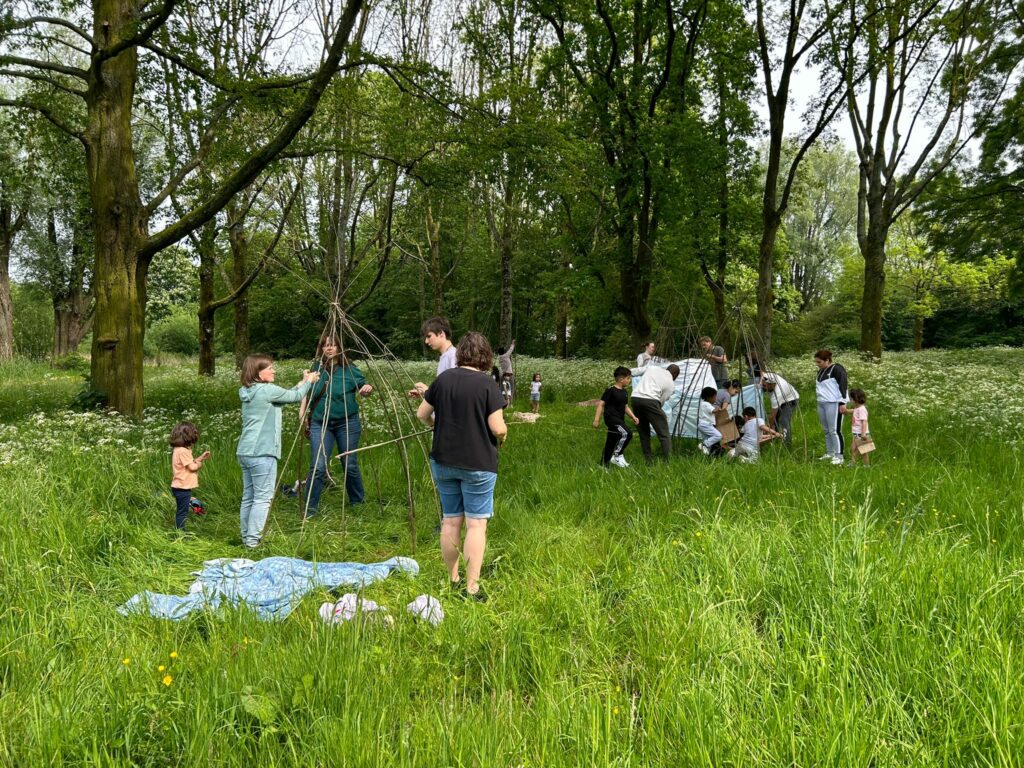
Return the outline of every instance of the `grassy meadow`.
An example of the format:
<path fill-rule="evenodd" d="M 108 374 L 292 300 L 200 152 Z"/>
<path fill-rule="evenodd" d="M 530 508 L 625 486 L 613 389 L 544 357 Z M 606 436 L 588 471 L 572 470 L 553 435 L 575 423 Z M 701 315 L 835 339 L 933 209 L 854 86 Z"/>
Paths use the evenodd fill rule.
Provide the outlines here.
<path fill-rule="evenodd" d="M 634 439 L 627 471 L 597 467 L 604 435 L 591 429 L 593 410 L 575 402 L 600 396 L 615 363 L 518 360 L 520 386 L 539 370 L 546 385 L 539 423 L 514 423 L 502 456 L 484 577 L 488 603 L 468 603 L 442 594 L 446 578 L 434 532 L 438 514 L 421 450 L 411 449 L 418 547 L 411 547 L 404 473 L 394 446 L 360 455 L 369 503 L 352 511 L 337 490 L 326 493 L 320 517 L 301 527 L 296 500 L 277 498 L 260 554 L 372 563 L 398 554 L 416 557 L 420 576 L 396 575 L 364 591 L 396 616 L 392 627 L 370 619 L 328 627 L 316 613 L 327 592 L 312 593 L 284 622 L 263 622 L 247 611 L 210 612 L 174 622 L 118 614 L 115 609 L 139 590 L 184 594 L 204 559 L 245 555 L 237 534 L 241 477 L 233 454 L 240 421 L 234 372 L 199 381 L 187 363 L 147 369 L 147 413 L 141 423 L 65 409 L 82 384 L 80 375 L 23 362 L 0 367 L 0 478 L 5 508 L 0 521 L 0 765 L 7 766 L 797 766 L 1018 766 L 1024 762 L 1024 349 L 889 354 L 880 365 L 837 355 L 867 394 L 877 449 L 871 469 L 836 467 L 815 461 L 825 446 L 814 408 L 811 358 L 778 361 L 778 367 L 802 393 L 792 451 L 773 444 L 753 467 L 703 458 L 692 440 L 677 440 L 673 461 L 646 468 Z M 199 475 L 209 515 L 190 519 L 188 536 L 174 532 L 167 437 L 175 421 L 194 419 L 214 457 Z M 413 621 L 403 606 L 421 592 L 440 596 L 448 616 L 438 628 Z M 365 403 L 363 445 L 389 438 L 386 413 L 380 396 Z M 432 362 L 370 371 L 370 380 L 430 377 Z M 298 409 L 286 409 L 285 448 L 292 446 Z M 293 384 L 301 366 L 294 361 L 278 372 L 278 383 Z M 305 470 L 298 451 L 283 471 L 289 481 Z"/>

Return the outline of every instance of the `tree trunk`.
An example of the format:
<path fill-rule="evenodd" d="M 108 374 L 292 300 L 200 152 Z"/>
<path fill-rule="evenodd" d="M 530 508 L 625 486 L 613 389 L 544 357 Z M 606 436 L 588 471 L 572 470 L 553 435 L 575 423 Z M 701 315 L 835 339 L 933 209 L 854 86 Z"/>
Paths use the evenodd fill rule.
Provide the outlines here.
<path fill-rule="evenodd" d="M 12 360 L 14 351 L 13 334 L 13 317 L 10 276 L 9 272 L 10 258 L 15 236 L 25 222 L 25 211 L 21 212 L 15 221 L 12 206 L 3 193 L 2 183 L 0 186 L 0 361 Z"/>
<path fill-rule="evenodd" d="M 925 318 L 922 316 L 915 317 L 913 341 L 913 345 L 914 351 L 921 351 L 923 347 L 923 338 Z"/>
<path fill-rule="evenodd" d="M 94 282 L 96 302 L 91 364 L 91 386 L 106 395 L 108 407 L 127 415 L 141 416 L 143 405 L 143 349 L 148 261 L 137 256 L 148 235 L 141 203 L 133 149 L 132 112 L 137 64 L 137 48 L 130 46 L 112 58 L 93 64 L 88 90 L 87 162 L 95 244 Z M 94 0 L 94 34 L 97 39 L 117 41 L 131 35 L 135 26 L 135 3 L 131 0 Z"/>
<path fill-rule="evenodd" d="M 562 291 L 557 300 L 555 323 L 555 357 L 562 359 L 567 359 L 568 355 L 568 315 L 569 303 L 568 298 Z"/>
<path fill-rule="evenodd" d="M 761 348 L 756 350 L 761 359 L 768 359 L 771 354 L 772 328 L 774 301 L 775 260 L 774 258 L 776 238 L 782 219 L 774 210 L 774 194 L 771 203 L 767 202 L 767 194 L 762 213 L 762 232 L 759 246 L 758 267 L 756 328 Z"/>
<path fill-rule="evenodd" d="M 13 239 L 5 228 L 0 230 L 0 361 L 7 361 L 13 359 L 13 318 L 9 262 Z"/>
<path fill-rule="evenodd" d="M 197 313 L 198 321 L 199 355 L 198 376 L 214 376 L 216 366 L 214 345 L 215 329 L 215 310 L 212 306 L 215 299 L 214 294 L 216 220 L 212 219 L 201 228 L 197 245 L 200 262 L 199 269 L 199 304 Z"/>
<path fill-rule="evenodd" d="M 502 225 L 499 241 L 501 268 L 501 302 L 499 318 L 499 333 L 500 345 L 509 348 L 513 340 L 513 258 L 516 223 L 515 218 L 513 185 L 515 181 L 511 172 L 505 177 L 505 192 L 503 198 L 503 208 L 501 217 Z"/>
<path fill-rule="evenodd" d="M 887 235 L 887 228 L 876 222 L 876 218 L 872 216 L 867 235 L 861 243 L 861 249 L 864 260 L 864 280 L 861 313 L 861 337 L 859 347 L 861 351 L 868 352 L 877 358 L 881 358 L 882 348 L 881 334 L 882 328 L 882 312 L 885 284 L 885 246 Z"/>
<path fill-rule="evenodd" d="M 59 284 L 55 281 L 51 288 L 52 302 L 54 314 L 54 338 L 52 350 L 52 360 L 58 360 L 76 352 L 78 347 L 91 325 L 91 319 L 87 319 L 88 305 L 91 297 L 85 291 L 85 256 L 81 250 L 79 229 L 75 226 L 66 282 Z M 51 207 L 48 218 L 48 238 L 56 256 L 59 252 L 58 247 L 55 212 Z"/>
<path fill-rule="evenodd" d="M 433 218 L 431 207 L 428 203 L 426 214 L 426 226 L 428 239 L 431 287 L 432 287 L 433 309 L 434 314 L 438 316 L 444 316 L 444 291 L 445 275 L 442 262 L 440 233 L 441 227 L 440 221 Z"/>
<path fill-rule="evenodd" d="M 500 244 L 501 278 L 501 296 L 499 334 L 500 345 L 508 349 L 513 339 L 512 295 L 513 273 L 512 267 L 513 257 L 513 251 L 510 233 L 506 232 L 501 239 Z"/>
<path fill-rule="evenodd" d="M 644 159 L 642 173 L 642 193 L 638 196 L 634 188 L 635 180 L 630 177 L 622 177 L 616 185 L 616 197 L 619 210 L 619 225 L 617 229 L 620 272 L 620 299 L 635 347 L 641 347 L 651 339 L 652 326 L 648 312 L 648 300 L 650 291 L 654 249 L 658 225 L 657 203 L 654 196 L 649 161 Z"/>
<path fill-rule="evenodd" d="M 240 370 L 245 357 L 249 355 L 251 346 L 249 319 L 248 292 L 243 292 L 234 303 L 234 352 L 236 368 Z M 233 271 L 234 285 L 236 289 L 245 281 L 248 272 L 247 251 L 233 254 Z"/>

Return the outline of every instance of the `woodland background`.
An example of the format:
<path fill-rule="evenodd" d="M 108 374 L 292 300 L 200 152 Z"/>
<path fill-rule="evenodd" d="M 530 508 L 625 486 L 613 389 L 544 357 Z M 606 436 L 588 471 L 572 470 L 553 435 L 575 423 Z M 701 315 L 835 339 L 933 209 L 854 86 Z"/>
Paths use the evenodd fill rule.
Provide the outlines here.
<path fill-rule="evenodd" d="M 420 321 L 433 313 L 449 316 L 457 334 L 471 328 L 533 356 L 624 358 L 650 338 L 677 355 L 696 329 L 736 348 L 741 313 L 762 353 L 787 356 L 826 346 L 867 351 L 1023 343 L 1021 292 L 1022 3 L 1005 0 L 829 0 L 818 2 L 759 0 L 460 0 L 315 3 L 304 0 L 91 0 L 16 0 L 0 17 L 0 357 L 65 358 L 82 349 L 94 391 L 126 414 L 142 413 L 142 362 L 163 352 L 198 354 L 199 373 L 213 374 L 220 354 L 240 359 L 251 350 L 308 358 L 335 302 L 400 357 L 423 357 Z"/>

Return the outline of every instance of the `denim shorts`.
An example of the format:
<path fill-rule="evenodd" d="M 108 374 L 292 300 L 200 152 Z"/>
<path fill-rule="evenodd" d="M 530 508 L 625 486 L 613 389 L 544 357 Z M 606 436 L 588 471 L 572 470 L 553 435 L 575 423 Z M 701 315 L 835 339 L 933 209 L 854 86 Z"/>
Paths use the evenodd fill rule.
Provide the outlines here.
<path fill-rule="evenodd" d="M 474 519 L 490 519 L 493 514 L 493 494 L 497 476 L 496 472 L 464 469 L 438 463 L 431 459 L 430 464 L 433 477 L 439 493 L 444 517 L 466 517 Z"/>
<path fill-rule="evenodd" d="M 531 393 L 530 398 L 531 402 L 540 402 L 540 395 L 538 392 L 537 394 Z"/>

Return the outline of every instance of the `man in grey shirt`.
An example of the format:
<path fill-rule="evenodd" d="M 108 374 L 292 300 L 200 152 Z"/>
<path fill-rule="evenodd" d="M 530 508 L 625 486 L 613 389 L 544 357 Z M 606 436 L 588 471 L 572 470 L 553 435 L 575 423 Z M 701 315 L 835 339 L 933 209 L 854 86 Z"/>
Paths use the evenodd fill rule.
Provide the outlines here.
<path fill-rule="evenodd" d="M 711 338 L 707 336 L 703 336 L 700 340 L 705 359 L 709 361 L 712 375 L 715 380 L 718 389 L 723 389 L 728 382 L 729 378 L 727 365 L 728 359 L 723 347 L 719 346 L 714 346 Z"/>
<path fill-rule="evenodd" d="M 642 450 L 648 464 L 653 460 L 650 431 L 652 426 L 661 444 L 662 458 L 666 460 L 671 457 L 671 438 L 667 417 L 662 407 L 669 399 L 675 391 L 675 380 L 679 374 L 679 367 L 673 364 L 664 369 L 656 366 L 648 366 L 640 381 L 634 389 L 631 398 L 632 408 L 638 420 L 637 424 Z"/>

